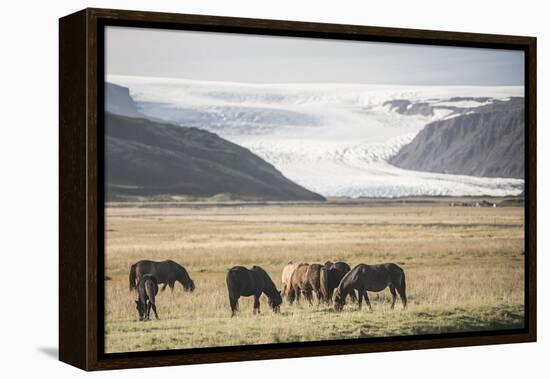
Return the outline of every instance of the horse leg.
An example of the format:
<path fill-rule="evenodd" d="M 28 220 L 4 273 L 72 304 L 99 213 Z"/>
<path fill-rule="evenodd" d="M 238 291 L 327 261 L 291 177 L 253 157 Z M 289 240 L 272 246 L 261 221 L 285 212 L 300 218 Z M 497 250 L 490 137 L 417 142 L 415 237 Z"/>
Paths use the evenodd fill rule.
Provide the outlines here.
<path fill-rule="evenodd" d="M 395 304 L 397 295 L 395 287 L 394 288 L 393 284 L 390 284 L 389 288 L 391 293 L 392 297 L 391 309 L 394 309 Z"/>
<path fill-rule="evenodd" d="M 148 300 L 147 303 L 147 311 L 146 320 L 150 320 L 150 313 L 152 304 L 150 300 Z"/>
<path fill-rule="evenodd" d="M 319 289 L 317 292 L 316 290 L 317 295 L 318 305 L 320 305 L 320 304 L 325 302 L 324 296 L 323 295 Z"/>
<path fill-rule="evenodd" d="M 310 306 L 313 306 L 313 292 L 312 290 L 308 290 L 305 292 L 305 296 Z"/>
<path fill-rule="evenodd" d="M 157 312 L 156 305 L 153 303 L 150 304 L 152 308 L 154 313 L 157 320 L 159 320 L 159 317 Z"/>
<path fill-rule="evenodd" d="M 231 311 L 231 317 L 235 316 L 237 312 L 238 308 L 238 296 L 237 298 L 233 297 L 230 294 L 229 298 Z"/>
<path fill-rule="evenodd" d="M 367 305 L 368 306 L 370 311 L 372 311 L 372 307 L 368 296 L 367 290 L 363 290 L 363 296 Z M 359 296 L 359 301 L 361 301 L 361 296 Z"/>
<path fill-rule="evenodd" d="M 161 291 L 164 291 L 166 288 L 168 284 L 166 283 L 164 283 L 162 289 L 161 287 Z"/>
<path fill-rule="evenodd" d="M 356 294 L 355 290 L 351 290 L 349 293 L 350 298 L 352 302 L 357 303 L 358 303 L 358 298 Z"/>
<path fill-rule="evenodd" d="M 256 295 L 255 293 L 254 298 L 253 313 L 255 314 L 259 314 L 260 312 L 260 300 L 259 302 L 260 295 Z"/>
<path fill-rule="evenodd" d="M 170 288 L 171 292 L 173 292 L 175 283 L 175 281 L 170 281 L 168 284 Z"/>
<path fill-rule="evenodd" d="M 290 286 L 287 290 L 287 299 L 290 305 L 292 305 L 296 297 L 294 289 L 291 287 Z"/>

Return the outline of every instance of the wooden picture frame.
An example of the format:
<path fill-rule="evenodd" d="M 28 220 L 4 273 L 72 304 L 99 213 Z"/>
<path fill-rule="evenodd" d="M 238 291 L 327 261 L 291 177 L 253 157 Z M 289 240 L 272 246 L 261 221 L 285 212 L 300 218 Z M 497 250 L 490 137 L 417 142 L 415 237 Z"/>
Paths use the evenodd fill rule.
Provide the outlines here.
<path fill-rule="evenodd" d="M 59 160 L 59 204 L 60 220 L 59 231 L 59 360 L 86 370 L 98 370 L 314 356 L 527 342 L 536 342 L 537 312 L 536 295 L 536 38 L 528 37 L 329 24 L 119 10 L 103 9 L 86 9 L 59 19 L 59 123 L 60 137 Z M 103 221 L 103 125 L 104 29 L 107 25 L 281 36 L 406 43 L 433 45 L 521 50 L 525 52 L 525 265 L 525 328 L 518 330 L 510 330 L 392 337 L 263 345 L 105 354 L 103 348 Z"/>

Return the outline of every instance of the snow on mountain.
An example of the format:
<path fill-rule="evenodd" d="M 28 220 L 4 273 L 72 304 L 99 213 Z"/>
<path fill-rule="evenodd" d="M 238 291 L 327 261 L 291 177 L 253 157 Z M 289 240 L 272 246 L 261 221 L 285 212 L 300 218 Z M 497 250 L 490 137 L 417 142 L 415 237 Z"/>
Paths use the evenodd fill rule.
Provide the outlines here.
<path fill-rule="evenodd" d="M 523 96 L 523 87 L 471 87 L 463 86 L 445 87 L 330 84 L 257 84 L 201 81 L 181 79 L 120 76 L 108 76 L 107 81 L 128 87 L 142 114 L 154 119 L 160 119 L 181 125 L 206 129 L 247 148 L 272 164 L 288 178 L 309 189 L 327 196 L 376 196 L 389 197 L 413 195 L 514 195 L 523 192 L 523 179 L 489 178 L 419 172 L 397 168 L 386 162 L 409 142 L 430 122 L 474 111 L 476 107 L 517 96 Z"/>

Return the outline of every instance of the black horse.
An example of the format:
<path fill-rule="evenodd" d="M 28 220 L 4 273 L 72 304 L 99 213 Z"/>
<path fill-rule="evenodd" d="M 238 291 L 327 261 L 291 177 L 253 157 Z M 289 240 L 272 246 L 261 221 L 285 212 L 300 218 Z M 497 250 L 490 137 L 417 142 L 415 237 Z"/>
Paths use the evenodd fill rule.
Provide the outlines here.
<path fill-rule="evenodd" d="M 343 262 L 335 262 L 327 261 L 322 268 L 320 274 L 320 287 L 322 296 L 329 305 L 332 299 L 333 293 L 340 283 L 341 279 L 345 276 L 346 273 L 350 271 L 350 267 L 347 263 Z M 350 291 L 349 295 L 352 299 L 352 301 L 356 302 L 357 298 L 354 291 Z"/>
<path fill-rule="evenodd" d="M 356 266 L 343 277 L 340 283 L 334 292 L 333 297 L 334 306 L 337 311 L 341 310 L 345 304 L 346 297 L 356 289 L 358 292 L 358 305 L 360 310 L 362 305 L 362 298 L 364 297 L 366 303 L 372 311 L 372 308 L 368 296 L 367 291 L 378 292 L 383 290 L 388 286 L 392 296 L 392 302 L 391 307 L 393 310 L 398 292 L 403 304 L 404 309 L 407 305 L 406 288 L 405 273 L 399 266 L 393 263 L 387 263 L 385 264 L 373 265 L 359 264 Z"/>
<path fill-rule="evenodd" d="M 166 286 L 170 286 L 170 289 L 173 290 L 176 281 L 180 282 L 185 291 L 189 291 L 191 292 L 195 289 L 195 285 L 184 267 L 177 263 L 171 260 L 167 260 L 158 262 L 147 260 L 141 260 L 131 266 L 129 276 L 129 286 L 130 290 L 135 289 L 141 277 L 147 274 L 154 276 L 159 284 L 164 284 L 161 290 L 165 290 Z"/>
<path fill-rule="evenodd" d="M 155 301 L 155 297 L 158 292 L 158 285 L 156 280 L 154 276 L 147 274 L 141 277 L 137 285 L 138 295 L 138 299 L 134 302 L 136 302 L 136 308 L 138 312 L 140 321 L 150 320 L 150 314 L 151 308 L 153 309 L 156 319 L 160 319 L 159 318 L 156 307 Z"/>
<path fill-rule="evenodd" d="M 279 312 L 282 301 L 280 293 L 274 283 L 265 270 L 258 266 L 253 266 L 250 270 L 241 266 L 235 266 L 228 271 L 226 278 L 232 317 L 235 315 L 238 309 L 238 301 L 241 296 L 254 296 L 253 314 L 260 313 L 260 303 L 259 298 L 263 292 L 268 298 L 268 304 L 275 313 Z"/>

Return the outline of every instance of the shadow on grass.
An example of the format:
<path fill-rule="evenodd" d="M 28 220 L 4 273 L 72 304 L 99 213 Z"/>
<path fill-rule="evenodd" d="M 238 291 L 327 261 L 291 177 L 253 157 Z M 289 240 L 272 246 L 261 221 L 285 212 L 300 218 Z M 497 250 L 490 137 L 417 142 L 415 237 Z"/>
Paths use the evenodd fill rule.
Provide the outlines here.
<path fill-rule="evenodd" d="M 522 307 L 503 307 L 495 307 L 467 310 L 460 308 L 449 310 L 427 312 L 429 311 L 414 312 L 415 317 L 399 324 L 396 324 L 394 330 L 386 330 L 386 335 L 414 335 L 484 331 L 493 331 L 500 330 L 519 329 L 524 327 L 524 315 Z M 370 337 L 378 334 L 376 331 L 376 320 L 371 326 L 375 332 L 369 331 L 361 330 L 360 337 Z"/>

